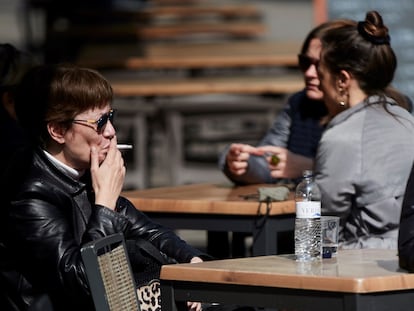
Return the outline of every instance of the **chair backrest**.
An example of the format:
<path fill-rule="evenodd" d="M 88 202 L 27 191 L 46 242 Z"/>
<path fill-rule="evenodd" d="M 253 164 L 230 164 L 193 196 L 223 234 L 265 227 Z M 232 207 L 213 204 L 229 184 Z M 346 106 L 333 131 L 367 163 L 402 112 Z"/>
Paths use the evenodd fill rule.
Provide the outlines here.
<path fill-rule="evenodd" d="M 96 311 L 140 311 L 139 301 L 137 295 L 135 284 L 130 264 L 123 235 L 121 232 L 116 234 L 104 237 L 86 244 L 81 249 L 81 253 L 85 268 Z"/>

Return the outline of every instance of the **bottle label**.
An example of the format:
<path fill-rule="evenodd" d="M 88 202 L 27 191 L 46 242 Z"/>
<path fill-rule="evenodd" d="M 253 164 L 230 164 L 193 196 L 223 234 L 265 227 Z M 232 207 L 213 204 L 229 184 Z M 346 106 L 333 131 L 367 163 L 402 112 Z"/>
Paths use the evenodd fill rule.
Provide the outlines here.
<path fill-rule="evenodd" d="M 320 218 L 321 216 L 321 202 L 319 201 L 302 201 L 300 202 L 296 202 L 296 218 Z"/>

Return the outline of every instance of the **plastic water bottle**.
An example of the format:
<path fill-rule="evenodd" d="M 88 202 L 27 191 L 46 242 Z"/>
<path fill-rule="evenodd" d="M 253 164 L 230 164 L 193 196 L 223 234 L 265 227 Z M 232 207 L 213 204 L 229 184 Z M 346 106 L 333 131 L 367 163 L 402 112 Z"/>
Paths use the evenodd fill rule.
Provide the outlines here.
<path fill-rule="evenodd" d="M 321 214 L 321 210 L 320 191 L 313 178 L 313 173 L 310 169 L 303 172 L 303 179 L 296 188 L 295 197 L 296 204 L 295 237 L 295 256 L 297 261 L 305 262 L 321 260 L 322 245 L 321 240 L 321 224 L 320 220 Z"/>

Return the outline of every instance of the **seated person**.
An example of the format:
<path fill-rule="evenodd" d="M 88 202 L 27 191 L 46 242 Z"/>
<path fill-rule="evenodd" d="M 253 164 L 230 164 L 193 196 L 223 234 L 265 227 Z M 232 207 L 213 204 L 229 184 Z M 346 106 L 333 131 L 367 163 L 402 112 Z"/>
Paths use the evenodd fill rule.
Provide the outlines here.
<path fill-rule="evenodd" d="M 321 39 L 322 43 L 321 58 L 317 68 L 325 103 L 328 109 L 329 121 L 320 141 L 315 162 L 315 179 L 321 191 L 322 202 L 322 214 L 340 216 L 340 248 L 380 248 L 397 249 L 397 240 L 401 209 L 407 182 L 414 159 L 414 118 L 407 110 L 408 104 L 403 96 L 397 96 L 389 88 L 394 76 L 397 60 L 391 45 L 388 29 L 377 11 L 369 11 L 363 21 L 327 31 Z"/>
<path fill-rule="evenodd" d="M 326 108 L 323 102 L 323 94 L 319 87 L 320 83 L 317 73 L 316 66 L 319 60 L 321 45 L 320 38 L 326 30 L 350 23 L 346 20 L 336 20 L 321 24 L 312 30 L 305 39 L 298 58 L 300 68 L 304 76 L 305 88 L 290 96 L 284 108 L 277 116 L 272 126 L 256 147 L 245 144 L 234 143 L 227 147 L 221 155 L 219 161 L 219 167 L 230 180 L 238 185 L 261 183 L 276 183 L 288 179 L 296 182 L 300 181 L 303 170 L 312 169 L 317 147 L 324 128 L 323 121 L 327 114 Z M 208 252 L 212 255 L 218 257 L 228 257 L 228 241 L 223 232 L 209 232 Z M 233 238 L 233 248 L 232 257 L 244 256 L 244 234 L 234 233 Z M 271 157 L 266 154 L 276 155 L 280 163 L 272 164 Z"/>
<path fill-rule="evenodd" d="M 27 73 L 16 91 L 16 110 L 18 119 L 28 136 L 31 145 L 14 157 L 10 173 L 2 182 L 2 207 L 0 239 L 3 243 L 1 266 L 3 270 L 16 271 L 19 287 L 15 289 L 14 304 L 25 310 L 39 295 L 48 295 L 55 310 L 94 310 L 80 250 L 85 243 L 115 233 L 122 233 L 126 240 L 131 264 L 138 286 L 146 284 L 141 279 L 153 264 L 152 260 L 143 257 L 135 241 L 142 240 L 149 242 L 162 253 L 180 263 L 195 263 L 209 257 L 180 239 L 174 232 L 152 221 L 125 198 L 120 196 L 126 171 L 121 153 L 117 148 L 116 131 L 113 124 L 115 113 L 111 106 L 113 95 L 112 87 L 100 74 L 93 70 L 68 66 L 38 66 Z M 187 303 L 190 310 L 200 311 L 201 303 Z"/>

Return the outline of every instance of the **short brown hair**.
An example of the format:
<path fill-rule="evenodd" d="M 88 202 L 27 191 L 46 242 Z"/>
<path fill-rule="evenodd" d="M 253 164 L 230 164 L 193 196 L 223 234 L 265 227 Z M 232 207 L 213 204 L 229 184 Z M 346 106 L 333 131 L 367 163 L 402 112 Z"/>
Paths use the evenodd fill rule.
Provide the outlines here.
<path fill-rule="evenodd" d="M 59 64 L 61 65 L 44 65 L 36 67 L 29 71 L 23 79 L 17 90 L 16 97 L 16 111 L 18 120 L 22 126 L 30 136 L 35 143 L 44 142 L 49 141 L 49 135 L 47 129 L 47 123 L 52 122 L 57 122 L 69 127 L 75 116 L 90 109 L 99 108 L 111 103 L 113 99 L 113 91 L 111 85 L 101 74 L 94 70 L 86 68 L 80 68 L 75 66 Z"/>

